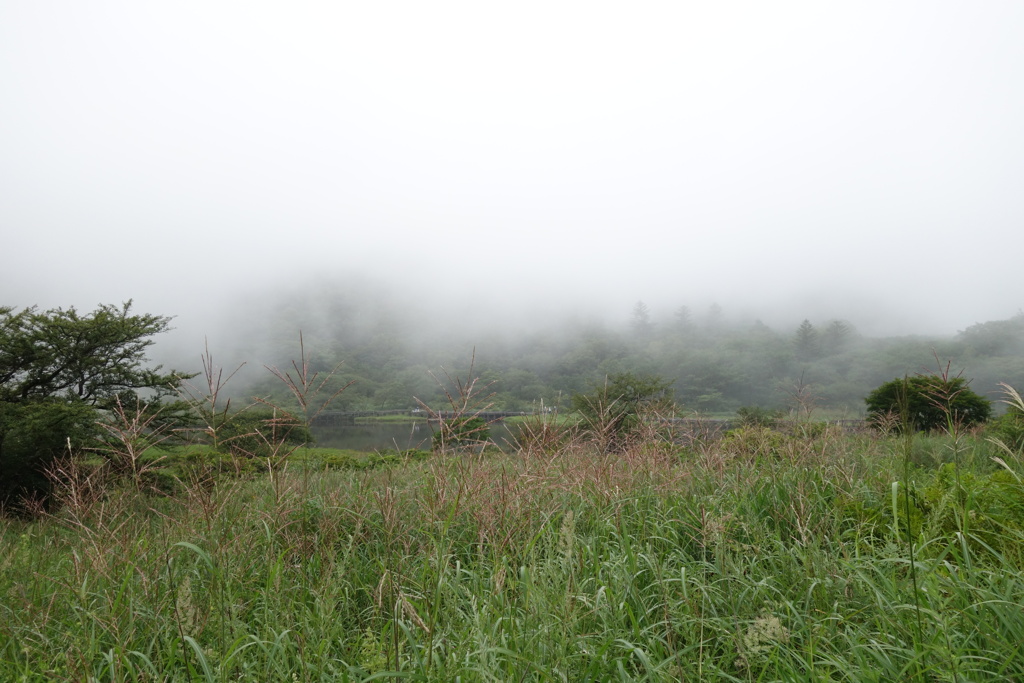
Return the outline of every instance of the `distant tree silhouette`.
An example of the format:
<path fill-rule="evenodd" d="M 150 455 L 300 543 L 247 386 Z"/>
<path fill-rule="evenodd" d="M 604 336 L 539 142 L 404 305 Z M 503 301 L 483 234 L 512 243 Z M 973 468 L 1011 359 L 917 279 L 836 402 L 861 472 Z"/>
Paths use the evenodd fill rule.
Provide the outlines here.
<path fill-rule="evenodd" d="M 692 329 L 694 325 L 690 308 L 684 305 L 677 308 L 674 314 L 675 327 L 680 331 L 688 331 Z"/>
<path fill-rule="evenodd" d="M 826 329 L 823 336 L 823 351 L 830 355 L 841 353 L 845 351 L 853 334 L 853 328 L 846 322 L 839 320 L 833 320 Z"/>
<path fill-rule="evenodd" d="M 637 337 L 646 338 L 650 337 L 653 332 L 654 326 L 652 322 L 648 306 L 642 301 L 637 301 L 632 310 L 631 323 L 632 330 Z"/>
<path fill-rule="evenodd" d="M 817 330 L 806 318 L 801 324 L 795 334 L 794 341 L 795 350 L 797 359 L 805 362 L 814 360 L 819 356 L 820 352 L 819 336 Z"/>

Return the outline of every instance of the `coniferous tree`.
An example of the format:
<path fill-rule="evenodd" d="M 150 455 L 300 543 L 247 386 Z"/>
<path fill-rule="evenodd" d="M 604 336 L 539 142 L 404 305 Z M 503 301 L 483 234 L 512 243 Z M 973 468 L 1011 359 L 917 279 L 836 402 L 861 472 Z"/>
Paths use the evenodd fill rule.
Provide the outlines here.
<path fill-rule="evenodd" d="M 820 350 L 818 332 L 806 318 L 801 324 L 796 333 L 794 339 L 795 352 L 797 359 L 804 362 L 808 362 L 816 359 L 819 355 Z"/>
<path fill-rule="evenodd" d="M 693 329 L 693 322 L 691 310 L 688 306 L 680 306 L 674 313 L 674 321 L 676 329 L 683 332 L 687 332 Z"/>
<path fill-rule="evenodd" d="M 638 301 L 633 307 L 631 319 L 631 326 L 634 333 L 638 338 L 646 339 L 650 337 L 653 331 L 653 325 L 648 306 L 642 301 Z"/>
<path fill-rule="evenodd" d="M 846 350 L 853 332 L 852 327 L 846 322 L 839 320 L 833 320 L 825 330 L 823 342 L 824 351 L 829 355 L 833 355 L 841 353 Z"/>

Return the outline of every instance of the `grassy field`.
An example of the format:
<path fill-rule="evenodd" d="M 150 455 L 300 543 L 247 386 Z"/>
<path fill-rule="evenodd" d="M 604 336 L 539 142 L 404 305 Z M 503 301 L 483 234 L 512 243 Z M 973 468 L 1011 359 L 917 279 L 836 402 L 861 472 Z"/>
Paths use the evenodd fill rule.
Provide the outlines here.
<path fill-rule="evenodd" d="M 214 477 L 200 466 L 181 471 L 174 495 L 154 495 L 127 484 L 98 490 L 69 471 L 61 510 L 37 521 L 0 521 L 0 681 L 905 681 L 1024 681 L 1024 508 L 1023 463 L 976 435 L 903 437 L 845 433 L 812 423 L 792 434 L 747 427 L 715 440 L 694 439 L 685 447 L 652 437 L 607 455 L 580 439 L 558 440 L 542 433 L 517 453 L 398 454 L 369 468 L 309 452 L 275 472 Z"/>

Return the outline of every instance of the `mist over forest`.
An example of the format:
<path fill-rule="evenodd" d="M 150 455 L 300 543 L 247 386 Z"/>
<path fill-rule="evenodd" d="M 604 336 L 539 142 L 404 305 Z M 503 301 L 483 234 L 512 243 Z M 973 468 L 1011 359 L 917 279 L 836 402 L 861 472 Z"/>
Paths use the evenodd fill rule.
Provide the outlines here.
<path fill-rule="evenodd" d="M 300 330 L 319 369 L 342 363 L 341 377 L 356 381 L 340 400 L 349 407 L 402 408 L 440 396 L 430 372 L 466 372 L 476 349 L 476 371 L 495 382 L 495 401 L 510 409 L 565 402 L 567 395 L 618 371 L 652 373 L 672 382 L 685 411 L 726 412 L 747 404 L 786 407 L 796 386 L 837 413 L 860 414 L 863 396 L 880 381 L 949 364 L 989 395 L 1000 381 L 1021 385 L 1019 260 L 1024 245 L 1023 4 L 997 0 L 969 9 L 951 2 L 852 3 L 760 2 L 618 4 L 526 2 L 504 5 L 459 2 L 234 4 L 179 2 L 167 7 L 105 2 L 63 4 L 39 0 L 0 7 L 0 222 L 6 259 L 0 271 L 0 306 L 89 309 L 134 300 L 134 310 L 174 318 L 175 330 L 156 339 L 152 357 L 168 367 L 196 370 L 207 343 L 219 364 L 249 363 L 230 385 L 240 393 L 265 391 L 263 365 L 286 365 L 297 353 Z"/>
<path fill-rule="evenodd" d="M 994 400 L 1000 396 L 1000 382 L 1024 387 L 1024 315 L 978 323 L 949 335 L 873 335 L 864 333 L 857 320 L 820 315 L 769 322 L 715 303 L 692 305 L 683 298 L 671 306 L 660 300 L 657 308 L 642 300 L 605 307 L 570 304 L 556 292 L 527 306 L 515 301 L 514 291 L 479 291 L 477 297 L 392 285 L 367 279 L 334 277 L 312 281 L 312 287 L 283 287 L 230 300 L 220 315 L 209 318 L 203 328 L 181 328 L 159 339 L 152 356 L 167 366 L 196 373 L 204 347 L 227 373 L 243 365 L 227 389 L 237 397 L 270 396 L 286 402 L 286 390 L 267 368 L 289 370 L 300 357 L 300 335 L 312 369 L 324 376 L 338 367 L 327 388 L 353 383 L 331 405 L 339 410 L 405 410 L 417 407 L 417 399 L 435 407 L 443 404 L 446 375 L 465 380 L 479 376 L 496 409 L 524 411 L 567 406 L 572 394 L 586 392 L 609 376 L 626 372 L 656 376 L 672 383 L 676 399 L 685 414 L 728 414 L 745 405 L 787 411 L 811 410 L 821 416 L 857 418 L 864 414 L 863 398 L 880 383 L 906 375 L 947 371 L 969 379 L 974 390 Z"/>

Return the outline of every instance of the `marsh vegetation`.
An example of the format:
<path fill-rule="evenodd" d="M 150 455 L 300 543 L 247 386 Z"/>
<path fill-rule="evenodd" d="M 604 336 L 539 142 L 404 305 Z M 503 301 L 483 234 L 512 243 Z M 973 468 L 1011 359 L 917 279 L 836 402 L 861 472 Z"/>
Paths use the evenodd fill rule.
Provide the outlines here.
<path fill-rule="evenodd" d="M 127 480 L 104 487 L 81 468 L 63 471 L 60 510 L 35 521 L 0 521 L 0 679 L 16 681 L 324 681 L 401 679 L 426 681 L 751 680 L 1014 680 L 1022 677 L 1024 570 L 1024 457 L 987 440 L 984 432 L 916 434 L 846 433 L 812 421 L 785 432 L 751 424 L 714 439 L 692 434 L 687 447 L 662 430 L 641 430 L 612 453 L 591 436 L 540 416 L 525 424 L 517 451 L 481 450 L 397 453 L 366 468 L 343 458 L 318 458 L 313 448 L 268 472 L 231 475 L 196 466 L 179 476 L 174 495 L 158 495 Z"/>
<path fill-rule="evenodd" d="M 16 516 L 0 517 L 0 679 L 16 681 L 364 681 L 388 679 L 490 681 L 1016 680 L 1024 677 L 1018 644 L 1024 641 L 1024 454 L 1024 402 L 1004 384 L 1005 413 L 992 424 L 965 419 L 948 392 L 932 397 L 946 420 L 928 431 L 909 430 L 910 417 L 881 413 L 874 428 L 849 431 L 816 419 L 809 400 L 788 413 L 752 406 L 739 411 L 735 427 L 724 431 L 681 419 L 667 380 L 622 372 L 571 396 L 576 411 L 540 410 L 515 422 L 505 449 L 497 448 L 484 414 L 495 405 L 494 379 L 441 372 L 435 401 L 418 401 L 432 435 L 429 448 L 358 453 L 312 445 L 309 426 L 353 385 L 338 367 L 321 365 L 300 340 L 298 361 L 268 370 L 284 391 L 232 406 L 226 387 L 233 378 L 204 353 L 201 373 L 176 379 L 177 401 L 158 405 L 125 402 L 121 391 L 95 413 L 89 444 L 48 460 L 46 498 L 22 498 Z M 963 385 L 942 377 L 921 387 L 962 393 Z M 45 409 L 54 399 L 25 404 Z"/>

